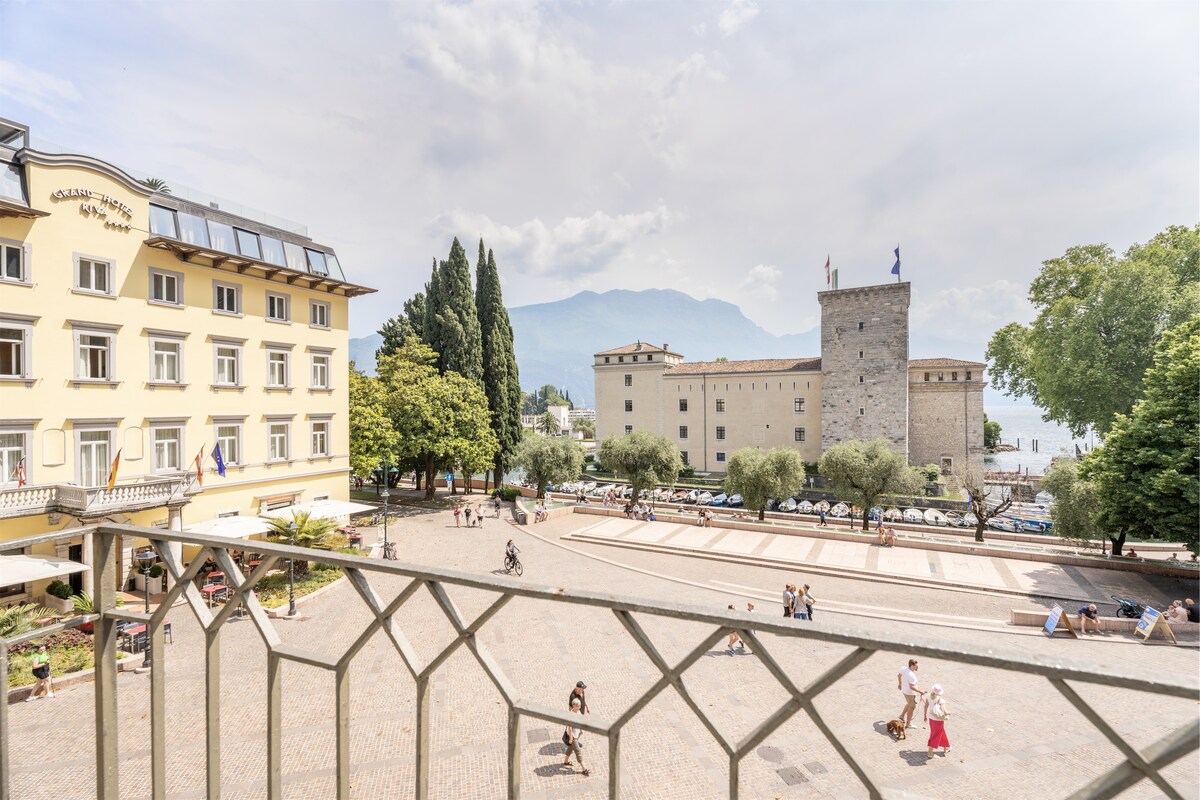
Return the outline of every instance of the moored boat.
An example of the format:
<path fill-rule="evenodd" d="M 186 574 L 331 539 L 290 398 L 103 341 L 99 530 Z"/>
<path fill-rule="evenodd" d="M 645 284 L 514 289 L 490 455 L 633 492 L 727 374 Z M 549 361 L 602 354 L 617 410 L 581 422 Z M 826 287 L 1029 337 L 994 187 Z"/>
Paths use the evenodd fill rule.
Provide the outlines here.
<path fill-rule="evenodd" d="M 975 528 L 978 524 L 978 517 L 972 512 L 967 512 L 963 514 L 964 526 Z"/>
<path fill-rule="evenodd" d="M 850 515 L 850 508 L 845 502 L 839 502 L 830 509 L 829 514 L 837 518 L 844 518 Z"/>
<path fill-rule="evenodd" d="M 924 520 L 924 514 L 918 509 L 910 508 L 903 511 L 903 519 L 905 522 L 916 523 L 922 523 Z"/>
<path fill-rule="evenodd" d="M 709 492 L 700 493 L 696 501 L 698 505 L 702 505 L 705 506 L 710 505 L 713 499 L 713 495 Z"/>
<path fill-rule="evenodd" d="M 819 513 L 824 512 L 828 514 L 830 508 L 830 504 L 826 500 L 822 500 L 814 504 L 814 512 Z"/>
<path fill-rule="evenodd" d="M 809 500 L 803 500 L 797 504 L 794 499 L 791 501 L 794 505 L 794 509 L 797 513 L 809 515 L 814 513 L 814 506 Z"/>
<path fill-rule="evenodd" d="M 670 497 L 670 501 L 674 503 L 680 503 L 685 501 L 688 495 L 688 490 L 681 489 L 674 492 Z"/>
<path fill-rule="evenodd" d="M 891 522 L 898 522 L 903 520 L 903 514 L 898 508 L 890 507 L 884 513 L 884 520 Z"/>
<path fill-rule="evenodd" d="M 797 511 L 797 502 L 795 498 L 788 498 L 779 504 L 778 510 L 785 513 L 791 513 Z"/>
<path fill-rule="evenodd" d="M 722 506 L 726 504 L 728 497 L 725 493 L 721 493 L 716 495 L 712 498 L 711 505 L 716 506 Z"/>
<path fill-rule="evenodd" d="M 739 508 L 744 506 L 743 497 L 739 494 L 735 494 L 728 497 L 727 505 L 732 508 Z"/>
<path fill-rule="evenodd" d="M 926 522 L 933 525 L 942 526 L 946 524 L 946 515 L 937 509 L 930 508 L 925 510 L 923 515 Z"/>
<path fill-rule="evenodd" d="M 947 525 L 948 524 L 954 527 L 963 527 L 965 523 L 964 520 L 963 515 L 955 511 L 949 511 L 945 513 Z"/>

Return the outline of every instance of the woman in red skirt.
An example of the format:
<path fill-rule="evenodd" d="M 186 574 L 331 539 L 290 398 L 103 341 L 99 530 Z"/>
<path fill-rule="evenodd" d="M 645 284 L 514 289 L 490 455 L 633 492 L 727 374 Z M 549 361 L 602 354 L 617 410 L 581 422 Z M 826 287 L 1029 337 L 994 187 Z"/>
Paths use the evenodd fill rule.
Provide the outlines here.
<path fill-rule="evenodd" d="M 929 724 L 930 732 L 928 743 L 927 756 L 932 758 L 935 748 L 944 748 L 945 753 L 950 752 L 950 744 L 945 729 L 945 722 L 949 715 L 941 685 L 935 683 L 926 697 L 925 702 L 925 717 Z"/>

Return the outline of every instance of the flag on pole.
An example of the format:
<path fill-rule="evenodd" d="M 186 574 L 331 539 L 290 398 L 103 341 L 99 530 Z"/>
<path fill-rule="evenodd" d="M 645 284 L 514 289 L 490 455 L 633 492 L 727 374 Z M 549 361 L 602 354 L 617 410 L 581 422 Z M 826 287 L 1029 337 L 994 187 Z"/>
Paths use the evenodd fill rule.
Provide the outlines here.
<path fill-rule="evenodd" d="M 226 473 L 225 463 L 221 451 L 220 446 L 218 441 L 210 455 L 216 465 L 216 471 L 219 476 L 224 477 Z"/>
<path fill-rule="evenodd" d="M 114 487 L 118 472 L 119 464 L 122 450 L 119 450 L 112 463 L 106 489 L 107 491 L 111 491 Z"/>
<path fill-rule="evenodd" d="M 825 267 L 826 276 L 827 284 L 827 289 L 832 289 L 832 279 L 830 269 L 830 258 L 827 254 L 827 261 Z"/>
<path fill-rule="evenodd" d="M 18 462 L 11 476 L 16 478 L 18 483 L 18 488 L 22 487 L 27 481 L 27 477 L 25 465 L 25 459 L 23 456 Z"/>
<path fill-rule="evenodd" d="M 900 270 L 900 250 L 898 244 L 895 250 L 896 261 L 894 265 L 891 270 L 891 274 L 896 275 L 899 280 Z"/>
<path fill-rule="evenodd" d="M 203 484 L 203 466 L 202 466 L 204 449 L 203 445 L 194 460 L 197 473 L 197 482 L 202 488 Z"/>
<path fill-rule="evenodd" d="M 838 289 L 839 284 L 838 277 L 838 269 L 834 269 L 832 272 L 832 287 L 834 290 Z"/>

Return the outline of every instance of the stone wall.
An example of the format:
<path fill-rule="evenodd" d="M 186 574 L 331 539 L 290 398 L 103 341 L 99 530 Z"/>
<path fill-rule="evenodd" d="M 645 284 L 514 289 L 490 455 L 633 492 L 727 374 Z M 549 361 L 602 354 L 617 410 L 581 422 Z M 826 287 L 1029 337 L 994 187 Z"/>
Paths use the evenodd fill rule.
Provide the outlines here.
<path fill-rule="evenodd" d="M 899 452 L 908 455 L 908 376 L 909 342 L 908 315 L 911 285 L 905 282 L 822 292 L 818 296 L 822 311 L 821 335 L 822 381 L 822 450 L 847 440 L 884 438 Z"/>
<path fill-rule="evenodd" d="M 977 379 L 970 382 L 944 383 L 911 383 L 909 387 L 909 460 L 913 465 L 938 464 L 946 475 L 968 464 L 983 468 L 983 380 Z"/>

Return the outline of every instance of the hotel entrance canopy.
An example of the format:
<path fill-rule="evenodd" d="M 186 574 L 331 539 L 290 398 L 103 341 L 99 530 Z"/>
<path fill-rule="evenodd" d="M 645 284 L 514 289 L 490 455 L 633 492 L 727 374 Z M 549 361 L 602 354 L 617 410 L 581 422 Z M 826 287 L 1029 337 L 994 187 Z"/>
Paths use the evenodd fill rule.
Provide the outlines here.
<path fill-rule="evenodd" d="M 89 570 L 90 566 L 61 557 L 32 555 L 0 555 L 0 586 L 19 585 L 68 575 Z"/>

